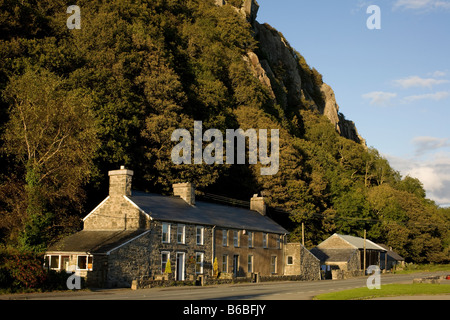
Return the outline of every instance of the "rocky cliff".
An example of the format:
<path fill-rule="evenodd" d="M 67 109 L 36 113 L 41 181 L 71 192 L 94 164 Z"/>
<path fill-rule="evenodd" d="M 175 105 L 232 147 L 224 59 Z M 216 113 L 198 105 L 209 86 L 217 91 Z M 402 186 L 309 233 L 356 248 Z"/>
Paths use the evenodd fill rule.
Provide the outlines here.
<path fill-rule="evenodd" d="M 340 113 L 333 89 L 322 81 L 322 77 L 314 68 L 310 68 L 303 57 L 291 47 L 282 34 L 267 24 L 260 24 L 256 19 L 259 6 L 256 0 L 245 0 L 241 1 L 227 1 L 233 5 L 241 4 L 241 7 L 236 7 L 236 11 L 245 16 L 253 28 L 255 37 L 259 43 L 259 49 L 255 52 L 249 52 L 244 58 L 249 64 L 254 74 L 269 90 L 274 100 L 285 110 L 304 107 L 314 110 L 326 116 L 331 122 L 340 135 L 361 144 L 366 145 L 365 140 L 359 135 L 354 122 L 345 119 L 344 115 Z M 217 5 L 222 6 L 226 4 L 226 0 L 216 0 Z"/>

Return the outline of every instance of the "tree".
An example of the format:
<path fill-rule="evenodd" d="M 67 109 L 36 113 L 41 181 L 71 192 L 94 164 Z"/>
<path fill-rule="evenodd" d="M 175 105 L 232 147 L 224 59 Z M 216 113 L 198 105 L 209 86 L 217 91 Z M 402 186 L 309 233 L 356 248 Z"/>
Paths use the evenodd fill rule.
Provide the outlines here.
<path fill-rule="evenodd" d="M 215 277 L 218 277 L 219 275 L 219 269 L 217 257 L 214 258 L 213 269 L 213 273 Z"/>
<path fill-rule="evenodd" d="M 165 270 L 164 272 L 167 274 L 170 274 L 168 275 L 172 274 L 171 263 L 169 259 L 166 263 Z"/>
<path fill-rule="evenodd" d="M 4 94 L 10 105 L 10 119 L 7 124 L 3 139 L 5 143 L 3 150 L 6 154 L 15 157 L 16 162 L 24 171 L 25 192 L 27 203 L 26 207 L 27 217 L 20 239 L 22 247 L 36 251 L 44 251 L 61 199 L 66 200 L 64 207 L 69 203 L 75 205 L 80 202 L 83 193 L 81 186 L 87 181 L 92 169 L 92 160 L 98 145 L 96 134 L 96 121 L 89 107 L 91 102 L 88 93 L 78 90 L 71 90 L 66 87 L 63 80 L 57 76 L 45 70 L 36 70 L 28 69 L 23 75 L 13 77 L 5 90 Z"/>

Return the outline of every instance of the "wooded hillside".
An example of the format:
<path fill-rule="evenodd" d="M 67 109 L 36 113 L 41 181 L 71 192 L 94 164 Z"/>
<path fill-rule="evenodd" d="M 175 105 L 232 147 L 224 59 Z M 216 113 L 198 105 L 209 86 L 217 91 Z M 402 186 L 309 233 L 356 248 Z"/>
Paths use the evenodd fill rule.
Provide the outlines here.
<path fill-rule="evenodd" d="M 450 210 L 441 208 L 427 198 L 421 182 L 411 177 L 401 177 L 377 151 L 343 136 L 320 110 L 325 104 L 322 77 L 318 71 L 309 67 L 299 52 L 293 50 L 303 94 L 300 100 L 282 78 L 288 71 L 268 60 L 273 74 L 268 76 L 271 88 L 259 80 L 246 57 L 253 51 L 262 60 L 268 53 L 251 23 L 229 4 L 218 8 L 212 0 L 77 1 L 81 11 L 81 29 L 67 29 L 67 2 L 58 0 L 32 1 L 2 0 L 0 4 L 0 241 L 3 245 L 41 252 L 55 238 L 81 228 L 81 219 L 107 195 L 107 171 L 124 165 L 135 171 L 133 183 L 135 189 L 170 194 L 172 183 L 194 182 L 199 191 L 248 201 L 253 194 L 263 191 L 273 217 L 291 231 L 290 241 L 299 241 L 301 223 L 305 222 L 307 247 L 314 246 L 334 232 L 360 236 L 366 228 L 368 238 L 391 247 L 410 262 L 449 262 L 449 230 Z M 260 165 L 174 165 L 171 160 L 172 143 L 171 134 L 175 129 L 184 128 L 192 132 L 195 120 L 202 121 L 204 129 L 280 129 L 280 170 L 273 176 L 260 176 Z"/>

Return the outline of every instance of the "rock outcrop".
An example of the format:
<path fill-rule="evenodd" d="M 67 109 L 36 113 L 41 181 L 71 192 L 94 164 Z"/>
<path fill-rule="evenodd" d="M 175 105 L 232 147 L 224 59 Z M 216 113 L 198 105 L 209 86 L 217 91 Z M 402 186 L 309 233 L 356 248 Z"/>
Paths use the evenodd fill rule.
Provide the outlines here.
<path fill-rule="evenodd" d="M 366 145 L 365 141 L 358 133 L 355 125 L 353 121 L 346 120 L 343 114 L 339 112 L 339 107 L 336 101 L 334 92 L 332 88 L 327 84 L 323 83 L 320 89 L 324 97 L 325 104 L 322 113 L 334 124 L 335 128 L 339 133 L 341 135 L 356 142 Z"/>
<path fill-rule="evenodd" d="M 344 115 L 339 111 L 334 92 L 331 87 L 322 81 L 321 76 L 316 70 L 309 67 L 301 56 L 291 47 L 287 41 L 278 31 L 266 24 L 261 24 L 256 21 L 259 4 L 254 0 L 243 0 L 241 8 L 236 8 L 236 11 L 243 15 L 252 25 L 255 36 L 259 43 L 258 52 L 248 52 L 244 59 L 249 65 L 253 73 L 269 90 L 274 100 L 284 109 L 305 107 L 316 111 L 326 116 L 334 126 L 337 132 L 342 136 L 361 144 L 366 145 L 365 141 L 358 133 L 354 122 L 345 119 Z M 216 0 L 216 5 L 222 6 L 228 2 L 223 0 Z"/>
<path fill-rule="evenodd" d="M 255 21 L 259 7 L 259 5 L 256 0 L 243 0 L 242 3 L 241 7 L 237 8 L 235 7 L 237 12 L 241 13 L 244 16 L 252 23 Z M 218 6 L 224 6 L 228 2 L 224 0 L 215 0 L 215 4 Z"/>

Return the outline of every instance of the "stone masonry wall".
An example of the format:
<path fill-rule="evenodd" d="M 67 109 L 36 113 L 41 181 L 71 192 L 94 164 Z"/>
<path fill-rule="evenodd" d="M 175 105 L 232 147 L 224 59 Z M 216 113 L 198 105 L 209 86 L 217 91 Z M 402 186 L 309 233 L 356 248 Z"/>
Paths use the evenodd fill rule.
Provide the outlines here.
<path fill-rule="evenodd" d="M 320 280 L 320 261 L 308 250 L 304 246 L 299 243 L 287 243 L 285 251 L 286 260 L 285 273 L 287 275 L 300 275 L 302 280 Z M 292 264 L 288 264 L 288 257 L 292 257 Z"/>
<path fill-rule="evenodd" d="M 301 244 L 300 251 L 300 258 L 301 256 L 300 268 L 301 272 L 299 273 L 303 276 L 303 280 L 319 280 L 321 279 L 320 272 L 320 260 L 316 258 L 313 254 L 302 245 Z"/>
<path fill-rule="evenodd" d="M 204 227 L 203 240 L 203 245 L 197 245 L 196 240 L 196 225 L 183 224 L 185 227 L 185 243 L 177 243 L 177 223 L 171 223 L 167 222 L 170 226 L 170 243 L 162 243 L 162 228 L 163 222 L 159 221 L 153 221 L 147 234 L 112 252 L 109 257 L 107 277 L 107 287 L 131 287 L 133 280 L 158 278 L 163 275 L 161 257 L 163 251 L 169 253 L 172 273 L 169 278 L 175 279 L 177 263 L 176 259 L 177 253 L 185 253 L 185 280 L 198 277 L 195 271 L 195 257 L 198 252 L 204 254 L 203 267 L 203 274 L 211 275 L 212 269 L 212 258 L 211 227 Z"/>
<path fill-rule="evenodd" d="M 249 248 L 248 235 L 248 230 L 245 235 L 243 230 L 217 228 L 215 231 L 215 240 L 216 244 L 214 253 L 217 258 L 220 273 L 233 273 L 234 256 L 238 255 L 238 270 L 237 277 L 246 277 L 253 273 L 258 273 L 262 276 L 284 275 L 284 261 L 283 240 L 281 237 L 280 248 L 278 248 L 277 238 L 282 236 L 275 234 L 268 234 L 267 244 L 267 248 L 263 247 L 263 232 L 253 232 L 252 246 Z M 233 231 L 238 231 L 238 246 L 234 247 Z M 252 267 L 253 271 L 249 273 L 248 266 L 248 259 L 249 255 L 253 257 Z M 275 273 L 273 273 L 271 264 L 273 255 L 276 259 Z M 223 270 L 223 257 L 227 255 L 227 270 Z M 227 244 L 223 246 L 223 232 L 227 232 Z"/>
<path fill-rule="evenodd" d="M 332 236 L 317 246 L 319 248 L 355 248 L 339 237 L 335 235 Z"/>
<path fill-rule="evenodd" d="M 139 209 L 134 206 L 122 196 L 112 196 L 107 198 L 103 204 L 95 210 L 92 214 L 88 216 L 84 222 L 84 230 L 114 230 L 137 229 L 146 229 L 149 224 L 149 218 L 144 214 L 139 211 Z"/>

